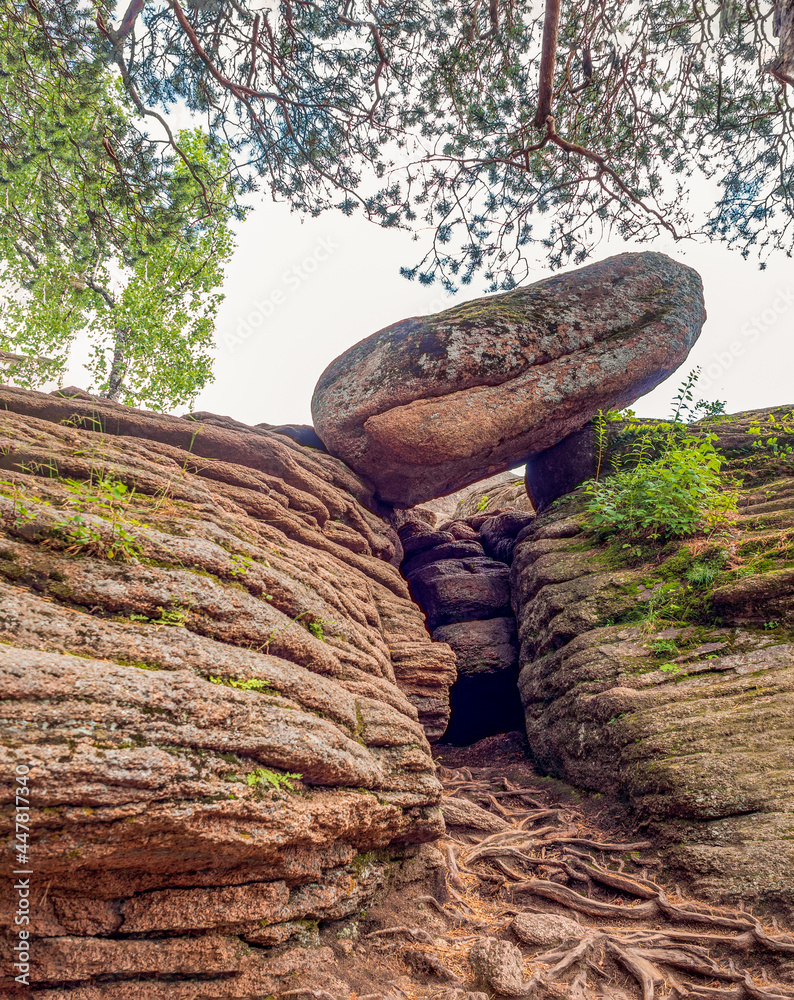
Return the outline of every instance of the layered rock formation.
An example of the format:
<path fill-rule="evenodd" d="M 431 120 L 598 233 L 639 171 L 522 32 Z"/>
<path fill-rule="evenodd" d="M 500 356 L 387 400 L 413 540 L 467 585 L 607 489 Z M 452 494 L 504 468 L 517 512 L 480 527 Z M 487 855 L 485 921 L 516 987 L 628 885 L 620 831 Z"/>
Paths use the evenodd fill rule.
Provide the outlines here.
<path fill-rule="evenodd" d="M 666 847 L 666 863 L 690 889 L 709 898 L 743 900 L 791 917 L 794 913 L 794 559 L 794 481 L 788 447 L 794 443 L 794 423 L 777 411 L 756 411 L 705 425 L 729 459 L 728 470 L 743 477 L 739 516 L 728 531 L 652 551 L 599 544 L 586 531 L 576 494 L 541 515 L 519 535 L 511 581 L 521 644 L 520 688 L 530 746 L 540 767 L 570 783 L 629 802 L 637 822 L 646 826 Z"/>
<path fill-rule="evenodd" d="M 444 740 L 463 744 L 518 727 L 521 722 L 516 690 L 518 670 L 518 647 L 515 622 L 510 605 L 509 567 L 519 531 L 535 516 L 518 510 L 451 521 L 434 530 L 424 520 L 408 521 L 399 529 L 406 555 L 402 567 L 413 596 L 424 611 L 434 639 L 449 645 L 457 656 L 458 678 L 451 692 L 452 720 Z"/>
<path fill-rule="evenodd" d="M 452 519 L 468 518 L 481 514 L 492 514 L 505 509 L 522 510 L 531 513 L 535 511 L 527 493 L 525 479 L 508 472 L 488 479 L 452 496 L 459 497 L 450 515 Z"/>
<path fill-rule="evenodd" d="M 327 447 L 375 485 L 380 498 L 403 508 L 449 493 L 522 462 L 529 455 L 547 449 L 584 425 L 600 409 L 624 407 L 657 385 L 685 360 L 705 319 L 700 278 L 694 271 L 658 253 L 622 255 L 506 293 L 466 303 L 429 318 L 405 320 L 362 341 L 333 362 L 321 376 L 311 404 L 316 430 Z"/>
<path fill-rule="evenodd" d="M 294 976 L 334 958 L 316 926 L 359 914 L 388 882 L 397 897 L 411 879 L 433 887 L 437 919 L 476 923 L 469 915 L 445 913 L 440 855 L 425 845 L 443 831 L 439 788 L 427 741 L 446 733 L 458 660 L 449 741 L 463 743 L 525 723 L 532 753 L 541 770 L 628 804 L 634 819 L 664 843 L 667 861 L 700 895 L 737 898 L 793 915 L 794 711 L 794 479 L 786 445 L 793 425 L 772 412 L 769 441 L 757 428 L 770 414 L 741 415 L 714 426 L 721 446 L 745 481 L 742 514 L 729 534 L 646 551 L 601 545 L 586 529 L 578 497 L 545 510 L 592 466 L 592 434 L 581 426 L 600 407 L 626 403 L 664 378 L 687 354 L 704 318 L 696 275 L 657 253 L 624 257 L 379 333 L 330 366 L 315 395 L 317 428 L 244 424 L 208 413 L 177 419 L 131 410 L 77 392 L 52 395 L 0 389 L 0 689 L 4 701 L 2 802 L 13 803 L 15 774 L 25 774 L 33 795 L 34 913 L 31 981 L 43 1000 L 191 1000 L 289 995 Z M 529 834 L 516 810 L 528 793 L 461 775 L 449 776 L 453 793 L 480 793 L 496 813 L 452 793 L 443 811 L 452 830 L 520 833 L 541 856 L 528 856 L 505 839 L 506 857 L 530 870 L 499 869 L 541 898 L 559 899 L 559 873 L 649 897 L 645 868 L 626 847 L 620 871 L 575 867 L 582 839 L 548 826 Z M 435 510 L 391 510 L 510 466 L 530 452 L 528 481 L 540 518 L 514 478 L 462 496 L 452 519 L 438 524 Z M 521 950 L 484 936 L 467 960 L 481 983 L 506 992 L 498 971 L 507 960 L 515 967 L 509 991 L 524 991 Z M 398 926 L 384 907 L 376 934 L 424 940 L 404 899 Z M 427 951 L 408 949 L 399 958 L 423 976 L 441 975 Z M 326 969 L 319 980 L 341 997 L 350 991 Z M 544 831 L 567 846 L 549 863 Z M 533 822 L 556 813 L 531 796 Z M 358 466 L 356 473 L 322 449 L 323 442 Z M 2 898 L 0 921 L 13 925 L 11 898 Z M 449 874 L 465 889 L 448 843 Z M 583 838 L 600 856 L 610 845 Z M 493 844 L 471 864 L 500 854 Z"/>
<path fill-rule="evenodd" d="M 247 997 L 271 993 L 283 976 L 318 958 L 297 948 L 315 922 L 354 913 L 383 885 L 394 852 L 435 838 L 442 828 L 437 781 L 422 720 L 433 737 L 446 726 L 454 659 L 448 647 L 431 641 L 397 568 L 402 546 L 363 482 L 336 460 L 277 433 L 206 415 L 197 420 L 164 417 L 94 400 L 0 390 L 0 682 L 4 704 L 2 801 L 13 802 L 15 767 L 25 768 L 32 797 L 33 936 L 30 978 L 42 998 Z M 13 925 L 12 897 L 3 894 L 2 923 Z M 11 837 L 11 809 L 2 809 L 3 836 Z"/>
<path fill-rule="evenodd" d="M 426 516 L 424 512 L 436 514 L 432 525 L 468 518 L 483 513 L 490 514 L 506 508 L 522 509 L 531 512 L 535 511 L 526 493 L 524 477 L 512 472 L 506 472 L 480 481 L 461 490 L 424 503 L 418 507 L 399 512 L 408 519 Z"/>

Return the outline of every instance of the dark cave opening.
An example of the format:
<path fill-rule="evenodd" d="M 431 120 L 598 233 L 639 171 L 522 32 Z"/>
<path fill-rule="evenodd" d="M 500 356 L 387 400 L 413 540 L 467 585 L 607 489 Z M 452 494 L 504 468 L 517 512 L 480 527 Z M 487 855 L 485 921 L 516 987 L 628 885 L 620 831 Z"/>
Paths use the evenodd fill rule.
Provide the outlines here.
<path fill-rule="evenodd" d="M 447 745 L 466 746 L 491 736 L 524 729 L 524 716 L 518 688 L 519 645 L 511 600 L 510 566 L 521 533 L 535 520 L 533 511 L 501 509 L 494 512 L 463 517 L 442 523 L 439 527 L 425 520 L 408 519 L 398 529 L 404 552 L 401 568 L 414 600 L 423 611 L 433 640 L 447 643 L 455 654 L 459 676 L 450 690 L 450 721 L 441 741 Z"/>
<path fill-rule="evenodd" d="M 450 690 L 450 702 L 451 712 L 449 725 L 440 743 L 458 746 L 466 746 L 490 736 L 524 729 L 524 716 L 518 688 L 518 665 L 514 669 L 501 671 L 495 674 L 461 675 Z"/>

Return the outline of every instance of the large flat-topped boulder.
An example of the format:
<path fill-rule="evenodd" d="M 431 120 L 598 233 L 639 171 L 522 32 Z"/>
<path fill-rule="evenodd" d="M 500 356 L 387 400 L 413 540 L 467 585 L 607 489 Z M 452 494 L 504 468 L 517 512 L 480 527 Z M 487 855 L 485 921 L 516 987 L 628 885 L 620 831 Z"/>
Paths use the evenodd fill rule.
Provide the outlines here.
<path fill-rule="evenodd" d="M 696 271 L 657 252 L 622 255 L 509 292 L 469 302 L 434 316 L 404 320 L 358 343 L 330 365 L 321 376 L 311 403 L 315 427 L 327 448 L 372 483 L 383 501 L 406 507 L 453 492 L 484 477 L 508 469 L 581 428 L 599 409 L 624 407 L 655 387 L 685 360 L 705 320 L 701 281 Z"/>

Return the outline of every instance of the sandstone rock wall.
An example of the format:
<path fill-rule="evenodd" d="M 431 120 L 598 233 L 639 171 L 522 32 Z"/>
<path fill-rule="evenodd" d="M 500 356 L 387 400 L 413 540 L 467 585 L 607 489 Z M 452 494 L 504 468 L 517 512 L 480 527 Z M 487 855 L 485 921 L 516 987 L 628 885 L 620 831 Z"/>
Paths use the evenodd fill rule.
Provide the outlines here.
<path fill-rule="evenodd" d="M 691 890 L 714 899 L 744 900 L 791 917 L 794 913 L 794 485 L 794 465 L 784 449 L 794 442 L 792 430 L 758 434 L 757 427 L 780 421 L 780 414 L 763 410 L 707 425 L 729 460 L 728 470 L 744 478 L 738 518 L 726 531 L 651 551 L 629 551 L 597 543 L 585 530 L 576 494 L 557 504 L 520 533 L 511 578 L 521 646 L 520 688 L 530 746 L 540 768 L 573 784 L 627 801 L 638 825 L 648 828 L 666 847 L 666 863 Z M 775 436 L 778 445 L 766 446 L 767 436 Z"/>
<path fill-rule="evenodd" d="M 435 516 L 434 524 L 439 524 L 459 519 L 464 519 L 483 513 L 493 513 L 502 509 L 511 508 L 534 511 L 526 491 L 524 478 L 510 471 L 483 480 L 464 489 L 424 503 L 419 507 L 398 512 L 409 520 L 420 512 L 432 512 Z"/>
<path fill-rule="evenodd" d="M 14 767 L 28 765 L 32 799 L 35 934 L 31 979 L 42 998 L 247 997 L 271 993 L 277 978 L 314 959 L 298 947 L 316 922 L 355 913 L 383 883 L 395 852 L 434 838 L 442 828 L 437 783 L 422 720 L 433 737 L 445 728 L 455 661 L 447 645 L 433 643 L 397 569 L 402 547 L 365 484 L 337 460 L 276 433 L 205 414 L 194 420 L 162 417 L 87 398 L 72 398 L 0 389 L 0 686 L 3 701 L 2 820 L 5 843 L 10 846 Z M 13 924 L 12 899 L 3 893 L 0 921 Z"/>

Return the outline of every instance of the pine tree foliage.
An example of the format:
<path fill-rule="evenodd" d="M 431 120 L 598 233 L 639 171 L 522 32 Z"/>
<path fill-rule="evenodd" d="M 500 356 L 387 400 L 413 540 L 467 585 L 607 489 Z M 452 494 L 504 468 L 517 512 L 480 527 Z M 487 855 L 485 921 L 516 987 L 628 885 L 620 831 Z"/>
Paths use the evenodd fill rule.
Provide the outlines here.
<path fill-rule="evenodd" d="M 283 0 L 132 0 L 120 18 L 108 1 L 36 0 L 44 31 L 81 51 L 115 64 L 140 112 L 160 117 L 177 102 L 202 117 L 211 135 L 229 141 L 242 192 L 258 184 L 303 212 L 316 213 L 335 206 L 388 226 L 406 226 L 431 235 L 427 257 L 404 273 L 426 283 L 440 277 L 450 288 L 482 272 L 494 287 L 508 287 L 525 274 L 528 256 L 545 255 L 553 266 L 584 260 L 608 230 L 637 241 L 702 234 L 761 257 L 791 246 L 793 213 L 791 67 L 794 62 L 794 0 L 546 0 L 545 4 L 506 0 L 407 0 L 403 2 Z M 712 200 L 705 213 L 687 196 L 693 185 Z"/>

